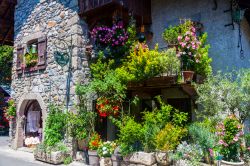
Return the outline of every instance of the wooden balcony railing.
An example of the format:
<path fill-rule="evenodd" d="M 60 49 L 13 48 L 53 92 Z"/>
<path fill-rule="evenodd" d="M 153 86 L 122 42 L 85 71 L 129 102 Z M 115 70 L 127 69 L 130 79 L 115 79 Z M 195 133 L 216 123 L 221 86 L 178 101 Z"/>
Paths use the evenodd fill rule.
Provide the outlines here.
<path fill-rule="evenodd" d="M 140 22 L 142 19 L 144 24 L 150 24 L 151 22 L 151 0 L 79 0 L 79 14 L 82 15 L 93 17 L 98 16 L 109 13 L 110 15 L 114 14 L 112 12 L 113 9 L 117 9 L 121 10 L 122 9 L 126 9 L 127 12 L 130 12 L 134 14 L 134 16 L 140 19 Z"/>

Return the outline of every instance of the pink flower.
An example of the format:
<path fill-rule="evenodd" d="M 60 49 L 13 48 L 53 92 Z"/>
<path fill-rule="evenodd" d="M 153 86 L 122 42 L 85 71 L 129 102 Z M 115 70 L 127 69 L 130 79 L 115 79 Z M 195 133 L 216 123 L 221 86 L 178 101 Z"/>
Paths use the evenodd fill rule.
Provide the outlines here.
<path fill-rule="evenodd" d="M 250 151 L 250 147 L 246 148 Z"/>
<path fill-rule="evenodd" d="M 195 33 L 196 31 L 195 27 L 193 27 L 192 26 L 191 31 Z"/>
<path fill-rule="evenodd" d="M 185 39 L 185 40 L 187 43 L 190 39 L 190 37 L 186 36 Z"/>
<path fill-rule="evenodd" d="M 224 143 L 224 141 L 223 140 L 219 140 L 218 144 L 219 143 L 221 145 L 225 144 Z"/>
<path fill-rule="evenodd" d="M 242 127 L 239 123 L 237 126 L 238 129 L 241 129 Z"/>
<path fill-rule="evenodd" d="M 232 139 L 236 142 L 240 139 L 238 138 L 240 137 L 236 136 Z"/>
<path fill-rule="evenodd" d="M 196 59 L 196 63 L 199 63 L 200 62 L 199 59 Z"/>
<path fill-rule="evenodd" d="M 181 41 L 182 37 L 183 36 L 178 36 L 178 41 Z"/>
<path fill-rule="evenodd" d="M 213 157 L 214 157 L 214 153 L 212 149 L 210 148 L 209 147 L 210 156 Z"/>
<path fill-rule="evenodd" d="M 181 55 L 181 53 L 177 53 L 176 56 L 179 58 Z"/>
<path fill-rule="evenodd" d="M 180 46 L 185 47 L 186 45 L 186 43 L 184 42 L 180 44 L 182 45 Z"/>
<path fill-rule="evenodd" d="M 189 53 L 187 54 L 191 56 L 193 54 L 191 52 L 187 52 Z"/>

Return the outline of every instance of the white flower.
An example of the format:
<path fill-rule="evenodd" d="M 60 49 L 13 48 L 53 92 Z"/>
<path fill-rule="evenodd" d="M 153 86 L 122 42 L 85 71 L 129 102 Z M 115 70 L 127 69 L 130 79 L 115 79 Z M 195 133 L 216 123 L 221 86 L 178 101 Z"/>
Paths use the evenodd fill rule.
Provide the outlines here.
<path fill-rule="evenodd" d="M 102 150 L 104 151 L 108 148 L 105 147 L 103 147 Z"/>

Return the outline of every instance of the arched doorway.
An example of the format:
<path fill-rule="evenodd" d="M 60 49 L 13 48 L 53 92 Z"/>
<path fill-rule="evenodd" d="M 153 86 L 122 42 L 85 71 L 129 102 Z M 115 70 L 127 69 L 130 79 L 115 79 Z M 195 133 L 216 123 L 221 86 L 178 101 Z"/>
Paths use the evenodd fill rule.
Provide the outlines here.
<path fill-rule="evenodd" d="M 24 139 L 29 138 L 37 138 L 37 140 L 42 141 L 42 134 L 43 128 L 42 113 L 41 108 L 37 100 L 29 100 L 27 103 L 24 113 L 23 119 L 24 119 L 23 125 L 24 135 Z M 24 145 L 27 146 L 25 143 L 24 141 Z"/>
<path fill-rule="evenodd" d="M 32 93 L 28 93 L 26 94 L 25 94 L 21 97 L 17 106 L 17 117 L 15 137 L 13 141 L 14 141 L 13 148 L 16 149 L 25 146 L 24 142 L 25 138 L 30 137 L 38 137 L 41 141 L 43 138 L 43 131 L 45 124 L 45 120 L 47 116 L 47 107 L 44 102 L 40 94 Z"/>

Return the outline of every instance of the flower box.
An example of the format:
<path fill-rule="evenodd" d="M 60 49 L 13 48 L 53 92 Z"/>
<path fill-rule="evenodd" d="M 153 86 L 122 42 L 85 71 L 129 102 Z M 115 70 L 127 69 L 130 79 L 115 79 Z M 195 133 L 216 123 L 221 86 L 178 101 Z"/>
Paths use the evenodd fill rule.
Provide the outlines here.
<path fill-rule="evenodd" d="M 52 164 L 59 164 L 63 163 L 64 159 L 66 156 L 66 154 L 60 151 L 52 152 L 47 152 L 47 153 L 43 151 L 39 150 L 35 150 L 34 153 L 34 158 L 37 160 Z"/>
<path fill-rule="evenodd" d="M 173 76 L 167 76 L 153 77 L 147 80 L 146 82 L 146 86 L 154 87 L 155 86 L 163 86 L 175 84 L 177 83 L 177 77 L 178 79 L 177 75 Z"/>

